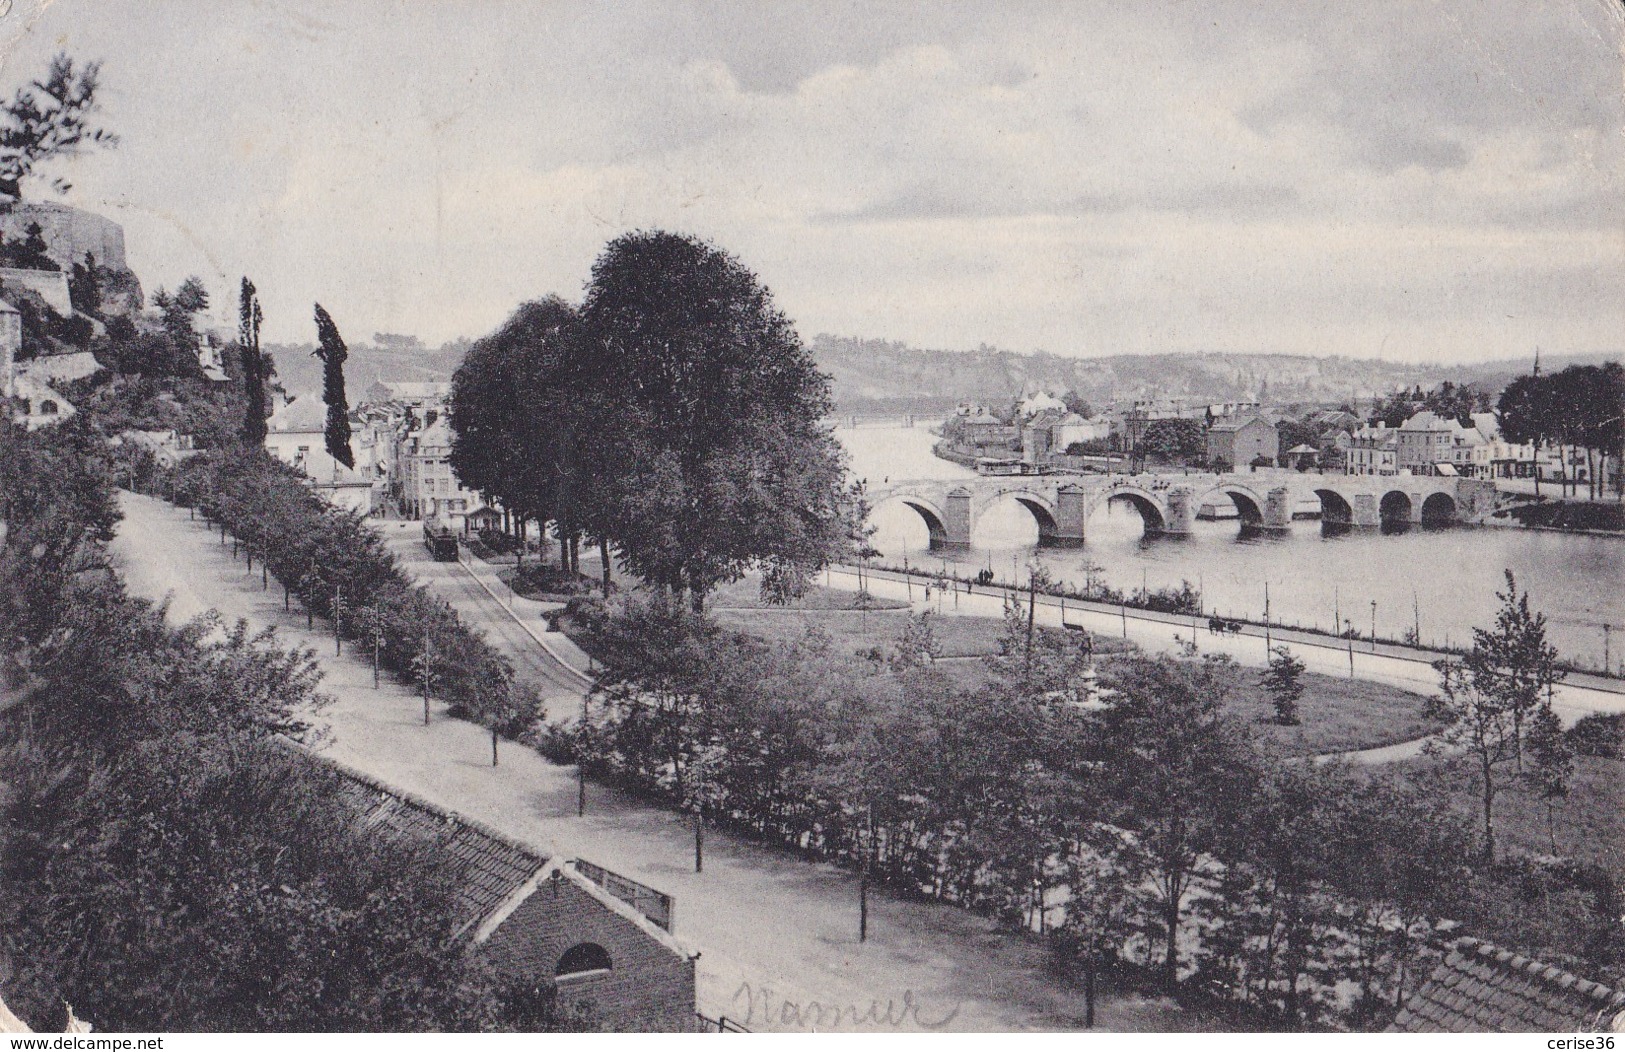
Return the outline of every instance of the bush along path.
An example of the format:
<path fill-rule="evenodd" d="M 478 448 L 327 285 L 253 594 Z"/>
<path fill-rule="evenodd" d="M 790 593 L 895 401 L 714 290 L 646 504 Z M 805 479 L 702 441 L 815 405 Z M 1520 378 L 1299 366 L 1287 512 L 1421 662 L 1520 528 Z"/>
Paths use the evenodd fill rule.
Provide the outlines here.
<path fill-rule="evenodd" d="M 220 541 L 244 556 L 250 570 L 259 565 L 263 587 L 281 586 L 286 605 L 296 598 L 313 622 L 318 615 L 332 623 L 336 652 L 348 642 L 373 658 L 376 667 L 417 685 L 424 693 L 426 721 L 430 695 L 445 701 L 453 714 L 474 720 L 491 729 L 493 763 L 497 761 L 496 736 L 522 737 L 536 724 L 542 705 L 534 691 L 515 679 L 511 664 L 439 599 L 406 577 L 373 531 L 354 513 L 331 506 L 309 490 L 297 472 L 261 451 L 237 448 L 206 452 L 153 479 L 153 487 L 179 506 L 191 508 L 220 530 Z"/>

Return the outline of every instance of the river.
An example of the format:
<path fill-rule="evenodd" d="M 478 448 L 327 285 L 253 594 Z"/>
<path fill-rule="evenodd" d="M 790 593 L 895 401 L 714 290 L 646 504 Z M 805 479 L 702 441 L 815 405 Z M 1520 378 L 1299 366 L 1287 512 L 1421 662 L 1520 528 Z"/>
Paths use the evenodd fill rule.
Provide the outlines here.
<path fill-rule="evenodd" d="M 1397 639 L 1418 626 L 1424 644 L 1460 644 L 1470 638 L 1472 627 L 1492 625 L 1508 568 L 1548 620 L 1548 636 L 1565 657 L 1589 668 L 1602 668 L 1605 648 L 1614 671 L 1625 667 L 1625 539 L 1495 527 L 1430 529 L 1388 535 L 1372 529 L 1325 533 L 1317 520 L 1298 520 L 1286 534 L 1242 536 L 1237 521 L 1198 522 L 1185 538 L 1146 536 L 1137 511 L 1113 500 L 1089 519 L 1086 546 L 1080 549 L 1036 549 L 1037 525 L 1029 513 L 1012 499 L 986 512 L 977 523 L 971 551 L 931 552 L 924 521 L 898 501 L 874 509 L 872 543 L 888 562 L 974 571 L 990 567 L 1002 581 L 1024 577 L 1027 564 L 1035 559 L 1056 578 L 1082 587 L 1093 564 L 1096 579 L 1119 589 L 1176 587 L 1186 580 L 1201 588 L 1208 612 L 1261 620 L 1267 581 L 1272 621 L 1328 629 L 1335 617 L 1352 622 L 1362 635 L 1370 633 L 1374 615 L 1379 637 Z M 886 479 L 975 477 L 973 472 L 931 454 L 934 437 L 923 420 L 913 427 L 873 423 L 836 428 L 836 435 L 850 453 L 852 475 L 878 485 Z"/>

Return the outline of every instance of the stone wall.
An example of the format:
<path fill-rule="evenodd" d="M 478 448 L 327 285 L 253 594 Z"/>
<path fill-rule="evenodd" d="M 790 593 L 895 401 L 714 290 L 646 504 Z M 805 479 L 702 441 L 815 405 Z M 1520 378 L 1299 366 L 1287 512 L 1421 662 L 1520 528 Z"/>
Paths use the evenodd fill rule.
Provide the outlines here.
<path fill-rule="evenodd" d="M 0 282 L 8 287 L 27 289 L 37 294 L 55 311 L 64 317 L 70 316 L 73 312 L 67 274 L 63 271 L 55 271 L 0 267 Z"/>
<path fill-rule="evenodd" d="M 695 1023 L 695 965 L 688 955 L 632 918 L 618 913 L 563 873 L 542 879 L 540 886 L 497 927 L 483 947 L 498 969 L 512 976 L 553 980 L 560 956 L 579 943 L 595 943 L 607 951 L 613 965 L 608 971 L 586 973 L 557 983 L 560 1003 L 587 1002 L 600 1026 L 623 1031 L 692 1031 Z"/>
<path fill-rule="evenodd" d="M 48 246 L 48 255 L 66 271 L 75 263 L 83 263 L 86 253 L 93 253 L 98 264 L 117 270 L 127 270 L 124 232 L 119 224 L 103 216 L 60 203 L 23 201 L 0 207 L 0 234 L 8 241 L 22 241 L 30 223 L 38 222 Z"/>

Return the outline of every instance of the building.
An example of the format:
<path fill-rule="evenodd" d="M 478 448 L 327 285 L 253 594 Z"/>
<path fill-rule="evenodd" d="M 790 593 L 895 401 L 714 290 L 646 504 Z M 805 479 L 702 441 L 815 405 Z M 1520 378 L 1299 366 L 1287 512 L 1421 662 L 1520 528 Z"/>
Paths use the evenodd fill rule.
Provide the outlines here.
<path fill-rule="evenodd" d="M 1281 458 L 1283 467 L 1295 470 L 1304 471 L 1311 470 L 1319 466 L 1319 450 L 1314 446 L 1306 444 L 1301 444 L 1287 451 Z"/>
<path fill-rule="evenodd" d="M 1398 474 L 1397 447 L 1397 430 L 1379 425 L 1363 426 L 1351 436 L 1344 469 L 1346 474 L 1391 476 Z"/>
<path fill-rule="evenodd" d="M 1458 425 L 1454 421 L 1425 410 L 1412 415 L 1397 431 L 1397 464 L 1399 472 L 1420 475 L 1439 474 L 1437 465 L 1453 463 L 1453 449 L 1457 441 Z"/>
<path fill-rule="evenodd" d="M 1242 470 L 1261 460 L 1266 461 L 1273 466 L 1279 454 L 1279 435 L 1275 426 L 1260 415 L 1249 414 L 1216 422 L 1206 432 L 1206 454 L 1208 464 L 1216 470 Z"/>
<path fill-rule="evenodd" d="M 440 516 L 459 517 L 483 505 L 478 494 L 462 487 L 449 463 L 452 440 L 450 428 L 444 419 L 437 419 L 428 426 L 407 436 L 399 457 L 403 511 L 414 519 Z"/>
<path fill-rule="evenodd" d="M 1455 942 L 1421 987 L 1408 998 L 1388 1030 L 1392 1032 L 1429 1033 L 1592 1033 L 1625 1029 L 1625 994 L 1479 940 L 1464 938 Z"/>
<path fill-rule="evenodd" d="M 265 447 L 271 455 L 295 468 L 308 478 L 313 489 L 328 502 L 361 515 L 374 514 L 384 489 L 384 483 L 371 465 L 358 458 L 353 468 L 339 462 L 326 449 L 326 405 L 310 397 L 298 397 L 278 408 L 268 420 Z M 357 446 L 352 438 L 352 453 Z"/>
<path fill-rule="evenodd" d="M 1063 452 L 1074 443 L 1079 443 L 1105 440 L 1109 438 L 1111 427 L 1109 420 L 1102 418 L 1088 419 L 1076 413 L 1068 413 L 1051 426 L 1051 449 Z"/>
<path fill-rule="evenodd" d="M 541 850 L 349 769 L 332 764 L 342 778 L 341 795 L 365 828 L 432 845 L 447 858 L 458 879 L 459 937 L 470 941 L 503 976 L 526 984 L 555 986 L 560 1003 L 586 1006 L 594 1022 L 613 1030 L 641 1032 L 687 1032 L 695 1029 L 695 957 L 674 937 L 675 904 L 670 896 L 580 859 L 566 860 L 553 851 Z"/>
<path fill-rule="evenodd" d="M 77 410 L 66 398 L 52 388 L 24 373 L 18 373 L 12 380 L 10 402 L 13 420 L 31 431 L 67 420 L 76 414 Z"/>

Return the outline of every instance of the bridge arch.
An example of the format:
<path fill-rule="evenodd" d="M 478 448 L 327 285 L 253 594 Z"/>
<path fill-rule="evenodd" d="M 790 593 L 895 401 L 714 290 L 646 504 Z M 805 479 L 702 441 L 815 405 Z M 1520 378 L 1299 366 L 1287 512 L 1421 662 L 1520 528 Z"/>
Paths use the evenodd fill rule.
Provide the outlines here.
<path fill-rule="evenodd" d="M 1355 521 L 1354 510 L 1347 498 L 1337 491 L 1329 488 L 1318 488 L 1313 491 L 1321 503 L 1321 520 L 1323 524 L 1350 525 Z"/>
<path fill-rule="evenodd" d="M 1059 530 L 1053 503 L 1045 496 L 1026 491 L 1008 491 L 997 494 L 980 510 L 984 513 L 1005 500 L 1012 500 L 1024 508 L 1030 513 L 1038 528 L 1038 542 L 1040 546 L 1055 545 Z"/>
<path fill-rule="evenodd" d="M 1402 491 L 1392 490 L 1385 493 L 1380 500 L 1379 509 L 1380 520 L 1385 525 L 1407 524 L 1412 520 L 1413 507 L 1410 497 Z"/>
<path fill-rule="evenodd" d="M 1436 492 L 1426 497 L 1421 508 L 1421 520 L 1424 525 L 1447 525 L 1456 522 L 1458 517 L 1458 509 L 1455 499 L 1449 494 L 1442 492 Z"/>
<path fill-rule="evenodd" d="M 1250 488 L 1236 484 L 1219 483 L 1201 493 L 1193 502 L 1193 507 L 1198 508 L 1213 494 L 1220 493 L 1231 500 L 1237 511 L 1241 526 L 1246 530 L 1263 526 L 1266 501 Z"/>
<path fill-rule="evenodd" d="M 1130 504 L 1140 515 L 1147 531 L 1159 531 L 1165 528 L 1167 520 L 1166 510 L 1161 500 L 1153 493 L 1139 486 L 1121 483 L 1111 487 L 1103 493 L 1095 505 L 1094 510 L 1103 507 L 1111 501 L 1121 499 Z"/>
<path fill-rule="evenodd" d="M 941 507 L 929 500 L 916 495 L 904 493 L 892 493 L 882 497 L 871 506 L 871 511 L 893 501 L 899 502 L 916 512 L 926 525 L 929 537 L 929 547 L 934 550 L 944 547 L 948 542 L 946 518 Z"/>

